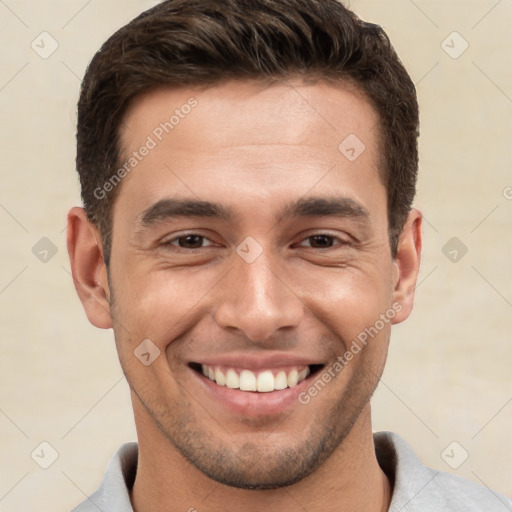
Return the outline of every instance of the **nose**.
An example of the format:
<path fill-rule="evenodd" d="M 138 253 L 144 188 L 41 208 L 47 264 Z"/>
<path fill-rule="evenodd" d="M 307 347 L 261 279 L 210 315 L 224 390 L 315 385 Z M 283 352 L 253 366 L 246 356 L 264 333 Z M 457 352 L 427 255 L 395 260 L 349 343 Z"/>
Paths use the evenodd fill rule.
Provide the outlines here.
<path fill-rule="evenodd" d="M 254 262 L 248 263 L 236 255 L 234 267 L 226 276 L 223 285 L 219 302 L 215 312 L 215 319 L 218 325 L 227 329 L 235 329 L 241 332 L 245 337 L 258 344 L 267 343 L 279 331 L 288 330 L 299 325 L 304 313 L 304 304 L 292 289 L 293 285 L 288 276 L 276 265 L 271 263 L 264 253 Z"/>

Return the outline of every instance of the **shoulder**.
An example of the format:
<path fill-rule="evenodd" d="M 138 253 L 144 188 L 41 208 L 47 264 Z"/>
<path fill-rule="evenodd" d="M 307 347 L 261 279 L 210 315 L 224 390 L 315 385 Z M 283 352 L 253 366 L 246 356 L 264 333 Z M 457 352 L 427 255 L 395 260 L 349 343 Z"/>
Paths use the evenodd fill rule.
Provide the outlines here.
<path fill-rule="evenodd" d="M 137 467 L 138 453 L 138 445 L 134 442 L 124 444 L 115 452 L 106 469 L 99 489 L 70 512 L 98 512 L 98 510 L 113 512 L 133 512 L 130 501 L 130 490 L 133 484 Z"/>
<path fill-rule="evenodd" d="M 374 435 L 376 453 L 379 463 L 394 485 L 393 494 L 389 512 L 431 512 L 457 511 L 472 512 L 482 511 L 489 512 L 512 512 L 512 500 L 486 487 L 452 474 L 432 469 L 422 464 L 409 445 L 399 435 L 389 432 L 379 432 Z"/>

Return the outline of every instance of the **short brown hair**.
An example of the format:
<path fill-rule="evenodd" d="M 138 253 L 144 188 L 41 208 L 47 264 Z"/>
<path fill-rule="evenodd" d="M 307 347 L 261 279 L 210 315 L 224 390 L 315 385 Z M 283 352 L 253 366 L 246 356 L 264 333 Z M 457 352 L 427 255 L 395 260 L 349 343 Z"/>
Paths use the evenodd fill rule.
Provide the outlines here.
<path fill-rule="evenodd" d="M 83 203 L 89 219 L 100 231 L 103 240 L 105 261 L 108 266 L 112 237 L 112 207 L 121 186 L 113 187 L 106 197 L 98 197 L 98 188 L 114 175 L 120 163 L 120 127 L 129 104 L 137 96 L 163 86 L 171 87 L 211 85 L 233 79 L 280 81 L 295 76 L 349 82 L 356 85 L 376 110 L 381 122 L 381 152 L 383 156 L 379 170 L 388 194 L 388 224 L 392 254 L 396 255 L 398 238 L 414 199 L 418 162 L 417 142 L 419 121 L 415 87 L 384 32 L 379 26 L 362 21 L 337 0 L 165 0 L 137 17 L 110 37 L 92 59 L 83 80 L 78 108 L 77 149 L 76 165 L 80 178 Z"/>

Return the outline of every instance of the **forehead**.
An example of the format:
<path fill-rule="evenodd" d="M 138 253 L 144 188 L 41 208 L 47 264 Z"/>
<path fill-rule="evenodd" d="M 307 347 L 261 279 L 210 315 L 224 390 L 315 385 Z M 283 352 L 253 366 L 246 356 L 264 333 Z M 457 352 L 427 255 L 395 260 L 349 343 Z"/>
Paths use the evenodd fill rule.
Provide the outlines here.
<path fill-rule="evenodd" d="M 272 84 L 255 81 L 233 81 L 205 88 L 161 88 L 135 98 L 126 114 L 120 131 L 123 149 L 137 145 L 140 134 L 150 134 L 167 121 L 172 127 L 168 134 L 164 129 L 164 135 L 171 135 L 177 144 L 190 141 L 189 135 L 199 136 L 205 146 L 245 144 L 272 144 L 281 143 L 330 146 L 346 134 L 353 133 L 370 143 L 368 129 L 372 131 L 377 122 L 377 114 L 362 94 L 350 83 L 333 84 L 321 81 L 311 84 L 296 79 Z M 192 133 L 198 127 L 215 125 L 216 129 Z"/>
<path fill-rule="evenodd" d="M 335 187 L 355 190 L 382 186 L 377 168 L 378 156 L 378 117 L 368 101 L 352 87 L 321 82 L 309 84 L 296 80 L 272 85 L 259 82 L 231 82 L 206 88 L 160 89 L 137 98 L 127 112 L 121 130 L 122 163 L 132 160 L 133 165 L 123 182 L 119 201 L 130 201 L 131 206 L 141 211 L 166 195 L 192 195 L 204 200 L 216 194 L 219 199 L 233 201 L 259 197 L 260 201 L 288 192 L 302 197 L 310 188 L 324 195 Z M 134 153 L 144 152 L 145 156 L 134 158 Z"/>

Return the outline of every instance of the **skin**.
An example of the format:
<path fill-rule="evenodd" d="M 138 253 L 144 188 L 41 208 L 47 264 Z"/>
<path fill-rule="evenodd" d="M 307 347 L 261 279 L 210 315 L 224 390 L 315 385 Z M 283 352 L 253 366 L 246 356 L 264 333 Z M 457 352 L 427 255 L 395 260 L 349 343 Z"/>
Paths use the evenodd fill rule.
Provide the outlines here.
<path fill-rule="evenodd" d="M 379 175 L 378 118 L 370 104 L 352 88 L 319 82 L 310 85 L 297 80 L 286 84 L 232 82 L 204 89 L 156 90 L 134 101 L 123 122 L 122 143 L 126 155 L 139 148 L 155 128 L 193 95 L 199 104 L 124 179 L 113 212 L 113 241 L 109 273 L 104 265 L 101 238 L 80 207 L 69 211 L 68 247 L 75 285 L 91 324 L 101 328 L 113 327 L 120 361 L 130 386 L 139 443 L 139 466 L 131 497 L 135 512 L 181 510 L 226 510 L 339 511 L 379 511 L 388 509 L 391 493 L 390 484 L 375 458 L 369 401 L 384 368 L 392 324 L 404 321 L 412 309 L 421 251 L 421 213 L 412 209 L 401 233 L 397 255 L 393 259 L 388 241 L 387 194 Z M 297 402 L 280 414 L 241 415 L 218 403 L 206 390 L 189 364 L 228 355 L 245 356 L 292 355 L 330 367 L 358 335 L 396 304 L 402 309 L 306 406 Z M 220 204 L 232 212 L 232 219 L 196 216 L 161 216 L 144 226 L 140 219 L 155 203 L 168 198 L 207 201 Z M 367 215 L 282 215 L 286 204 L 309 197 L 349 199 Z M 356 134 L 367 148 L 355 161 L 349 161 L 337 148 L 349 134 Z M 135 348 L 149 338 L 161 352 L 149 367 L 134 356 Z M 248 236 L 257 241 L 262 253 L 249 264 L 235 250 Z M 194 232 L 206 238 L 178 239 Z"/>

